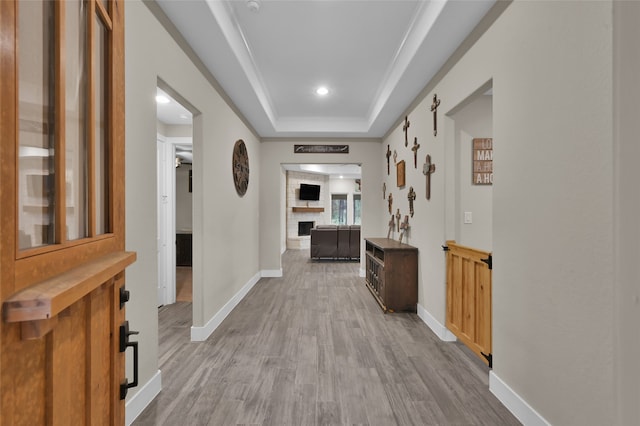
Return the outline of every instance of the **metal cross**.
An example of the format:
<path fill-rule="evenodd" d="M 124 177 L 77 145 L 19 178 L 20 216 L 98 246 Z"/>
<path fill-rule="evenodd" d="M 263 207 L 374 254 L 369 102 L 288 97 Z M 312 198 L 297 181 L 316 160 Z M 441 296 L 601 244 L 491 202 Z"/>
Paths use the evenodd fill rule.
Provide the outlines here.
<path fill-rule="evenodd" d="M 401 215 L 399 209 L 399 207 L 395 216 L 397 220 L 396 219 L 397 225 L 397 231 L 400 232 L 400 223 Z"/>
<path fill-rule="evenodd" d="M 440 104 L 441 100 L 437 99 L 437 94 L 434 94 L 432 106 L 431 104 L 431 111 L 433 112 L 434 128 L 434 136 L 437 136 L 437 109 Z"/>
<path fill-rule="evenodd" d="M 395 227 L 395 223 L 394 216 L 392 213 L 391 216 L 390 220 L 388 224 L 388 231 L 387 238 L 389 238 Z"/>
<path fill-rule="evenodd" d="M 430 198 L 430 192 L 431 174 L 435 172 L 436 168 L 435 163 L 434 165 L 431 161 L 431 156 L 427 154 L 426 158 L 426 162 L 423 166 L 423 173 L 426 177 L 426 199 L 429 200 Z"/>
<path fill-rule="evenodd" d="M 408 129 L 410 126 L 410 121 L 408 121 L 408 116 L 405 116 L 404 124 L 403 127 L 403 131 L 405 134 L 405 147 L 409 146 L 408 145 Z"/>
<path fill-rule="evenodd" d="M 388 196 L 388 209 L 390 214 L 392 214 L 393 197 L 391 192 Z"/>
<path fill-rule="evenodd" d="M 417 137 L 415 137 L 413 147 L 411 148 L 414 153 L 414 168 L 418 169 L 417 168 L 417 152 L 420 147 L 420 144 L 418 144 L 417 139 Z"/>
<path fill-rule="evenodd" d="M 402 242 L 403 237 L 408 231 L 410 227 L 409 224 L 409 216 L 407 215 L 406 214 L 404 220 L 400 226 L 400 229 L 402 229 L 402 233 L 400 235 L 399 242 Z"/>
<path fill-rule="evenodd" d="M 416 198 L 416 194 L 414 191 L 413 187 L 411 186 L 409 190 L 407 198 L 408 198 L 410 210 L 410 216 L 413 217 L 414 215 L 414 201 Z"/>
<path fill-rule="evenodd" d="M 390 173 L 390 158 L 392 154 L 390 149 L 390 145 L 388 145 L 388 148 L 386 154 L 387 164 L 387 168 L 388 176 Z"/>

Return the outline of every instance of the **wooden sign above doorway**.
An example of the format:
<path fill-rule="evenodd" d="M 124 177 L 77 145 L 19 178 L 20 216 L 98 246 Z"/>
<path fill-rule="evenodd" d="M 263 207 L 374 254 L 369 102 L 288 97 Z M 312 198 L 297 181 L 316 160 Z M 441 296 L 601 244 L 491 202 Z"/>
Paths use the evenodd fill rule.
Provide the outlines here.
<path fill-rule="evenodd" d="M 492 138 L 475 138 L 471 141 L 473 145 L 472 150 L 472 185 L 492 185 L 493 181 L 493 147 Z"/>

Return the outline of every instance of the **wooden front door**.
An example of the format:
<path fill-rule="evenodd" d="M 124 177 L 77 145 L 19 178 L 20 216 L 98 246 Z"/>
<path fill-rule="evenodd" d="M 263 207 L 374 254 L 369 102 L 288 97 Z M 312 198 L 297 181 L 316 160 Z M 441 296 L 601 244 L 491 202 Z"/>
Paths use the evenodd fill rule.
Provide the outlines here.
<path fill-rule="evenodd" d="M 127 342 L 119 343 L 125 315 L 124 269 L 135 260 L 135 253 L 124 252 L 124 5 L 122 0 L 2 0 L 0 6 L 0 298 L 3 307 L 0 328 L 0 425 L 81 424 L 124 424 L 124 403 L 119 390 L 126 377 L 124 366 Z"/>
<path fill-rule="evenodd" d="M 486 363 L 492 367 L 492 336 L 491 332 L 492 322 L 492 286 L 491 253 L 459 245 L 452 241 L 447 241 L 447 292 L 446 315 L 446 327 L 459 339 Z"/>

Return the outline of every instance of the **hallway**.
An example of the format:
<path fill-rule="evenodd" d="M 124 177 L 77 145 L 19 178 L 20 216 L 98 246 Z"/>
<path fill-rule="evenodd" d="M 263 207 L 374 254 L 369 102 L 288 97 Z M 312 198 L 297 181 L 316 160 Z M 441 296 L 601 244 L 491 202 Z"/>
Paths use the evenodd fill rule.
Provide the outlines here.
<path fill-rule="evenodd" d="M 285 252 L 283 259 L 284 276 L 280 278 L 262 278 L 206 342 L 190 343 L 191 304 L 182 302 L 160 308 L 160 367 L 163 377 L 163 391 L 139 417 L 133 425 L 225 425 L 248 424 L 293 425 L 356 424 L 381 425 L 515 425 L 520 424 L 488 390 L 488 372 L 484 365 L 459 344 L 441 342 L 415 314 L 383 314 L 358 275 L 358 262 L 310 262 L 307 250 Z"/>

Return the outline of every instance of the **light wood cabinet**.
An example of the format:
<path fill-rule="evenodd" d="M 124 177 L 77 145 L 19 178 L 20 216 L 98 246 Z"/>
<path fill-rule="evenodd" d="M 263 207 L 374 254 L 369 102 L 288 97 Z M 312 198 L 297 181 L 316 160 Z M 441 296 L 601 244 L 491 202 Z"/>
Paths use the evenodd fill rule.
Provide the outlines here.
<path fill-rule="evenodd" d="M 418 262 L 418 248 L 387 238 L 365 238 L 366 254 L 366 284 L 373 296 L 385 312 L 403 311 L 416 312 L 418 295 Z"/>

